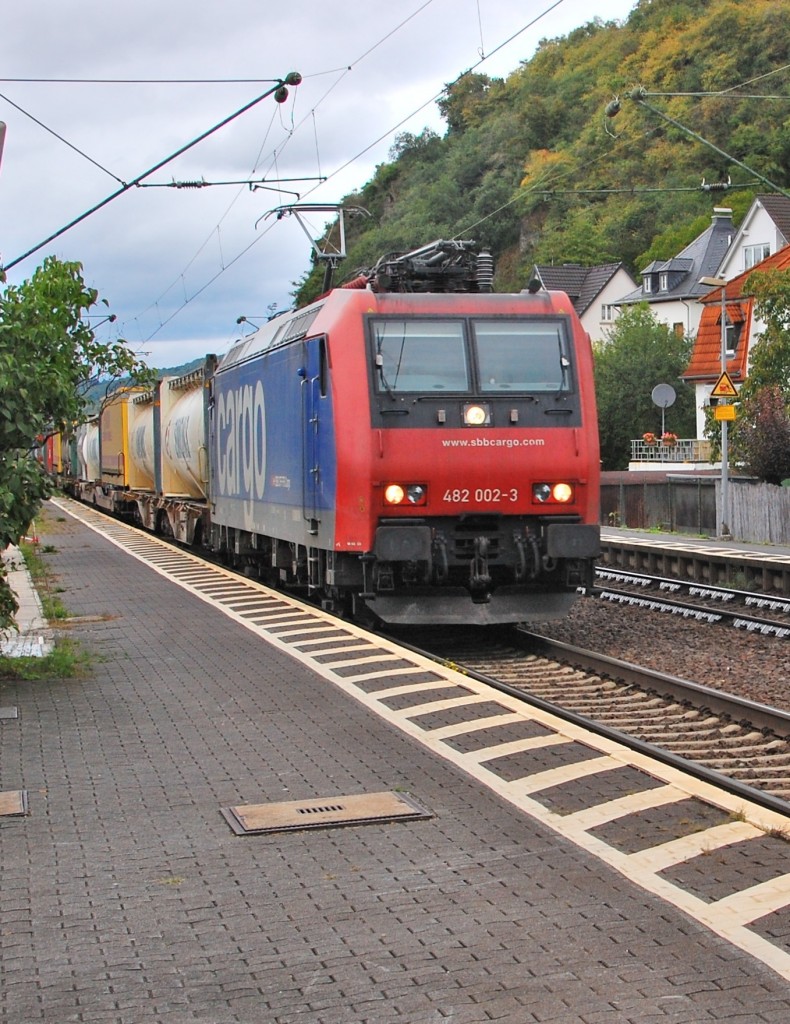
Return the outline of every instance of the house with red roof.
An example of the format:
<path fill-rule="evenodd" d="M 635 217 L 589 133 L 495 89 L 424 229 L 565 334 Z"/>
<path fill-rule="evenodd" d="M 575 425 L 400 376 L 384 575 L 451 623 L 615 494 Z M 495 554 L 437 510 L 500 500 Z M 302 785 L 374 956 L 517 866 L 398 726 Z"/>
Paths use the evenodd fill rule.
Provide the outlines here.
<path fill-rule="evenodd" d="M 790 270 L 790 245 L 786 245 L 777 252 L 729 280 L 724 288 L 717 287 L 700 297 L 703 308 L 694 346 L 689 364 L 682 378 L 695 386 L 697 411 L 697 437 L 704 436 L 705 407 L 710 404 L 710 395 L 724 368 L 736 389 L 744 382 L 748 371 L 749 351 L 765 326 L 754 317 L 754 300 L 748 293 L 747 282 L 750 275 L 770 270 Z M 724 307 L 724 338 L 722 338 L 722 299 Z M 722 346 L 725 354 L 722 360 Z"/>

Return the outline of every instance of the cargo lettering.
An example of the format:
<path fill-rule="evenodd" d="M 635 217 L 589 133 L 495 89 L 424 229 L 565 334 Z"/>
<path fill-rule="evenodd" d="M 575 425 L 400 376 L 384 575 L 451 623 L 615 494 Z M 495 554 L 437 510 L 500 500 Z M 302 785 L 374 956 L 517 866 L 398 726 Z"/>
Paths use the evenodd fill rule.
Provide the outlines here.
<path fill-rule="evenodd" d="M 266 470 L 266 444 L 264 395 L 262 381 L 257 381 L 255 385 L 247 384 L 220 394 L 217 405 L 217 481 L 220 494 L 231 496 L 239 496 L 250 500 L 263 498 Z"/>
<path fill-rule="evenodd" d="M 191 456 L 188 431 L 189 423 L 189 415 L 178 417 L 174 420 L 169 429 L 166 441 L 166 446 L 169 454 L 175 454 L 176 458 L 183 461 L 187 461 Z"/>
<path fill-rule="evenodd" d="M 139 462 L 144 460 L 147 456 L 146 439 L 146 428 L 144 424 L 135 428 L 132 438 L 132 446 L 136 460 Z"/>

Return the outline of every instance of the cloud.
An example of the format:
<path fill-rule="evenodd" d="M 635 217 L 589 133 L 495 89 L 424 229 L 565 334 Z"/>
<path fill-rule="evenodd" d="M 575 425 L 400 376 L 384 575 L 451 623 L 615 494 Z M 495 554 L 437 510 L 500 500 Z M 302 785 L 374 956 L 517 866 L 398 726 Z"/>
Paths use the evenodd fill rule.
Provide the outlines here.
<path fill-rule="evenodd" d="M 534 19 L 536 23 L 478 69 L 503 78 L 534 51 L 539 39 L 561 35 L 598 14 L 607 19 L 627 16 L 634 0 L 592 4 L 568 0 L 524 4 L 523 0 L 414 0 L 399 6 L 371 0 L 362 8 L 340 8 L 313 0 L 295 4 L 264 4 L 257 0 L 227 0 L 221 5 L 201 5 L 179 0 L 142 0 L 122 10 L 104 0 L 32 0 L 4 9 L 0 117 L 8 126 L 0 178 L 0 252 L 6 265 L 252 100 L 293 69 L 304 77 L 282 106 L 266 99 L 9 270 L 11 284 L 28 277 L 47 254 L 81 261 L 87 281 L 108 299 L 119 320 L 113 327 L 162 366 L 229 345 L 238 332 L 236 317 L 288 307 L 294 284 L 309 267 L 309 242 L 293 217 L 277 221 L 264 214 L 300 194 L 304 202 L 333 203 L 365 183 L 392 146 L 396 124 L 424 104 L 428 104 L 396 131 L 444 130 L 432 99 L 448 83 Z M 154 187 L 174 182 L 228 182 L 264 178 L 320 178 L 329 180 L 282 181 L 283 193 L 234 185 L 187 188 Z M 9 79 L 73 79 L 81 82 L 22 82 Z"/>

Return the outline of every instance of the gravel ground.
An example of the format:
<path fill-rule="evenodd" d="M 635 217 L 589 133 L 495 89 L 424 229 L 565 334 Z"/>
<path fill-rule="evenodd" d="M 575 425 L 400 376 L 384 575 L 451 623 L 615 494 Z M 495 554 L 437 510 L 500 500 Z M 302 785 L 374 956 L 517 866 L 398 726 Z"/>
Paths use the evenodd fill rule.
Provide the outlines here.
<path fill-rule="evenodd" d="M 790 712 L 790 640 L 750 633 L 727 626 L 705 624 L 664 613 L 628 605 L 612 604 L 590 596 L 577 601 L 567 618 L 562 621 L 530 625 L 534 631 L 555 639 L 679 677 Z"/>

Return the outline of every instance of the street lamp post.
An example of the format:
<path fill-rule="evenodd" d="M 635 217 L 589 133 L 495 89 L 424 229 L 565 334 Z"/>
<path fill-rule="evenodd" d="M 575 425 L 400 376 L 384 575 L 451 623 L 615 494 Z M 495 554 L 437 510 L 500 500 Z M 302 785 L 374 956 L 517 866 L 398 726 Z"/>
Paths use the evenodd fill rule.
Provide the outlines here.
<path fill-rule="evenodd" d="M 721 539 L 731 536 L 727 522 L 727 514 L 729 510 L 728 491 L 729 477 L 728 454 L 728 423 L 727 419 L 721 419 L 721 485 L 720 506 L 717 511 L 717 537 Z M 720 354 L 721 374 L 725 375 L 727 367 L 726 344 L 726 278 L 720 277 L 701 277 L 699 283 L 708 286 L 721 288 L 721 350 Z"/>

